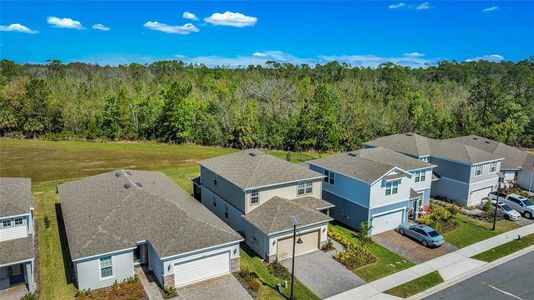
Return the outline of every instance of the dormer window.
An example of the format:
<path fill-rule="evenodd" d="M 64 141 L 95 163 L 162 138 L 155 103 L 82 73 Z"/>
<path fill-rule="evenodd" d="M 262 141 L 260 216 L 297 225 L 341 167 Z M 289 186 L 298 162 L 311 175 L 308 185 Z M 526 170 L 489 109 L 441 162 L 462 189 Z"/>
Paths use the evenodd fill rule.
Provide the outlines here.
<path fill-rule="evenodd" d="M 4 228 L 11 227 L 12 225 L 12 220 L 10 219 L 6 219 L 8 220 L 3 220 L 2 223 L 2 227 Z"/>
<path fill-rule="evenodd" d="M 311 180 L 305 180 L 307 181 L 302 181 L 298 182 L 298 184 L 297 195 L 299 196 L 307 194 L 311 194 L 313 191 L 313 181 Z"/>
<path fill-rule="evenodd" d="M 386 196 L 393 195 L 398 193 L 398 186 L 400 182 L 400 180 L 396 180 L 394 181 L 386 182 L 385 188 L 386 186 L 385 194 Z"/>
<path fill-rule="evenodd" d="M 253 204 L 254 205 L 259 203 L 259 192 L 256 188 L 256 190 L 252 190 L 251 193 L 251 204 Z"/>
<path fill-rule="evenodd" d="M 429 157 L 428 156 L 426 157 L 421 157 L 420 160 L 425 162 L 429 162 Z"/>

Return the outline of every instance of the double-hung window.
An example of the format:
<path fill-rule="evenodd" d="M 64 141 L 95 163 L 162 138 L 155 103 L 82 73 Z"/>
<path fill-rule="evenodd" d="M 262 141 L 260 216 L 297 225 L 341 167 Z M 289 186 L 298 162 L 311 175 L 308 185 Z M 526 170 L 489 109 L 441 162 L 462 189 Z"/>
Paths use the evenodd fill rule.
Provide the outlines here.
<path fill-rule="evenodd" d="M 395 194 L 399 193 L 398 192 L 398 186 L 400 181 L 398 180 L 394 181 L 386 182 L 386 188 L 385 195 L 387 196 Z"/>
<path fill-rule="evenodd" d="M 305 193 L 305 182 L 303 181 L 302 181 L 298 182 L 297 196 L 298 195 L 304 195 Z"/>
<path fill-rule="evenodd" d="M 306 189 L 305 192 L 307 194 L 311 194 L 313 191 L 313 181 L 311 180 L 307 180 L 305 184 Z"/>
<path fill-rule="evenodd" d="M 483 165 L 476 165 L 475 168 L 475 176 L 480 176 L 482 173 Z"/>
<path fill-rule="evenodd" d="M 491 162 L 490 165 L 489 172 L 491 173 L 496 172 L 497 162 Z"/>
<path fill-rule="evenodd" d="M 6 219 L 8 220 L 3 220 L 2 223 L 2 227 L 4 228 L 13 226 L 12 225 L 12 220 L 10 219 Z"/>
<path fill-rule="evenodd" d="M 426 180 L 426 172 L 423 170 L 419 170 L 421 171 L 416 171 L 415 174 L 415 182 L 422 182 Z"/>
<path fill-rule="evenodd" d="M 305 180 L 307 181 L 302 181 L 298 182 L 297 196 L 298 195 L 311 194 L 313 190 L 313 181 L 309 180 Z"/>
<path fill-rule="evenodd" d="M 108 257 L 104 257 L 100 258 L 100 272 L 101 278 L 108 278 L 113 276 L 112 261 L 112 257 L 110 256 L 106 256 Z"/>
<path fill-rule="evenodd" d="M 256 188 L 256 190 L 252 190 L 251 193 L 251 204 L 258 204 L 259 202 L 259 192 Z"/>
<path fill-rule="evenodd" d="M 327 170 L 324 170 L 324 176 L 325 174 L 324 181 L 332 185 L 336 184 L 335 183 L 335 173 L 331 171 Z"/>
<path fill-rule="evenodd" d="M 15 218 L 14 221 L 14 225 L 16 226 L 23 225 L 23 218 Z"/>

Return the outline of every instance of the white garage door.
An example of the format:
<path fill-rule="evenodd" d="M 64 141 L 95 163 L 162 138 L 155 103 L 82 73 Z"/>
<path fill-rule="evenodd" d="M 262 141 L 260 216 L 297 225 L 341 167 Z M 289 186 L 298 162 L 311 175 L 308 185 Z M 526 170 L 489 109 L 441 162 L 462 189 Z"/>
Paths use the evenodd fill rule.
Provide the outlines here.
<path fill-rule="evenodd" d="M 488 195 L 492 190 L 492 186 L 490 186 L 485 188 L 471 192 L 470 197 L 468 204 L 468 206 L 474 206 L 479 205 L 481 204 L 481 200 L 487 197 L 488 197 Z"/>
<path fill-rule="evenodd" d="M 222 253 L 182 263 L 176 264 L 174 268 L 175 286 L 178 287 L 187 285 L 196 282 L 230 273 L 230 253 L 227 252 Z"/>
<path fill-rule="evenodd" d="M 403 219 L 403 211 L 401 210 L 374 217 L 372 221 L 372 234 L 374 235 L 383 232 L 395 229 L 402 223 Z"/>
<path fill-rule="evenodd" d="M 319 232 L 320 231 L 316 230 L 311 232 L 300 235 L 300 239 L 304 242 L 301 244 L 295 243 L 295 254 L 296 256 L 317 250 L 319 247 Z M 278 239 L 278 243 L 277 254 L 279 259 L 291 258 L 292 254 L 293 237 L 292 237 Z M 299 237 L 297 233 L 297 241 Z"/>

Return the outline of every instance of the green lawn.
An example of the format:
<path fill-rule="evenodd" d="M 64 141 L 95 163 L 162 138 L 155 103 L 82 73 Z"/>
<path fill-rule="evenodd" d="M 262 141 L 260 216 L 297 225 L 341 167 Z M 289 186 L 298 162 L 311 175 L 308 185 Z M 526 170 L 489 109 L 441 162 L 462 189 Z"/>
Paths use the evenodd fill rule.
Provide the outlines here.
<path fill-rule="evenodd" d="M 281 295 L 275 290 L 276 284 L 283 284 L 283 280 L 274 276 L 269 271 L 266 263 L 262 261 L 259 257 L 252 255 L 241 249 L 240 254 L 242 268 L 247 268 L 247 266 L 251 267 L 258 276 L 263 285 L 259 290 L 257 299 L 280 299 L 289 298 L 290 292 L 289 287 L 282 291 L 283 296 Z M 294 294 L 296 299 L 320 299 L 304 285 L 297 280 L 295 281 Z M 289 280 L 287 284 L 290 284 Z"/>
<path fill-rule="evenodd" d="M 62 248 L 67 247 L 61 242 L 55 207 L 60 202 L 55 190 L 57 184 L 70 180 L 93 175 L 121 168 L 130 169 L 159 170 L 164 172 L 188 192 L 192 192 L 191 179 L 199 175 L 199 168 L 195 161 L 232 152 L 237 150 L 218 147 L 207 147 L 191 145 L 172 145 L 152 143 L 118 143 L 78 142 L 63 141 L 59 142 L 32 140 L 0 139 L 0 156 L 8 159 L 0 159 L 0 176 L 15 177 L 30 177 L 36 204 L 35 213 L 35 222 L 38 226 L 40 259 L 39 271 L 41 294 L 41 299 L 72 299 L 74 294 L 71 271 L 68 266 L 69 257 L 64 257 Z M 290 153 L 290 161 L 297 162 L 320 157 L 320 154 Z M 272 299 L 280 296 L 272 288 L 265 286 L 260 291 L 260 299 Z M 303 299 L 316 299 L 315 295 L 299 284 L 299 292 Z M 278 151 L 266 151 L 276 156 L 285 159 L 288 152 Z M 44 228 L 43 221 L 45 216 L 49 216 L 51 223 L 49 228 Z M 264 274 L 265 280 L 273 281 L 272 275 Z"/>
<path fill-rule="evenodd" d="M 458 220 L 459 224 L 458 228 L 450 232 L 444 234 L 445 240 L 449 243 L 459 248 L 462 248 L 483 240 L 490 238 L 499 234 L 519 227 L 519 225 L 509 221 L 503 220 L 497 221 L 496 231 L 491 231 L 492 223 L 478 220 L 459 214 L 454 217 Z"/>
<path fill-rule="evenodd" d="M 443 282 L 443 278 L 440 276 L 439 272 L 435 271 L 399 286 L 386 291 L 385 293 L 402 298 L 406 298 L 412 296 L 430 288 L 439 284 Z"/>
<path fill-rule="evenodd" d="M 368 244 L 369 251 L 374 255 L 377 260 L 373 263 L 353 270 L 353 272 L 365 281 L 370 282 L 386 276 L 414 266 L 414 264 L 406 260 L 400 256 L 377 244 L 371 241 Z M 354 231 L 338 223 L 330 224 L 329 230 L 333 230 L 338 233 L 355 240 L 359 243 Z"/>
<path fill-rule="evenodd" d="M 523 237 L 519 240 L 514 240 L 504 244 L 481 253 L 472 257 L 472 258 L 488 262 L 491 262 L 508 255 L 525 248 L 534 245 L 534 234 L 530 234 L 530 235 Z"/>

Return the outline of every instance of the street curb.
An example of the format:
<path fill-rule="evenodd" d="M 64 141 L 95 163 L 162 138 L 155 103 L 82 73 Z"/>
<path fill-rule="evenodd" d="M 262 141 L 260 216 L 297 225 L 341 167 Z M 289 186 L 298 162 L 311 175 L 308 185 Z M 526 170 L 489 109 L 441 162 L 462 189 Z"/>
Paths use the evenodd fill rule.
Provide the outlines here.
<path fill-rule="evenodd" d="M 457 277 L 447 281 L 440 284 L 408 298 L 405 298 L 410 300 L 421 299 L 431 295 L 467 279 L 483 272 L 491 269 L 532 251 L 534 251 L 534 245 L 528 247 L 515 252 L 492 262 L 487 263 L 478 268 L 471 271 L 458 276 Z"/>

